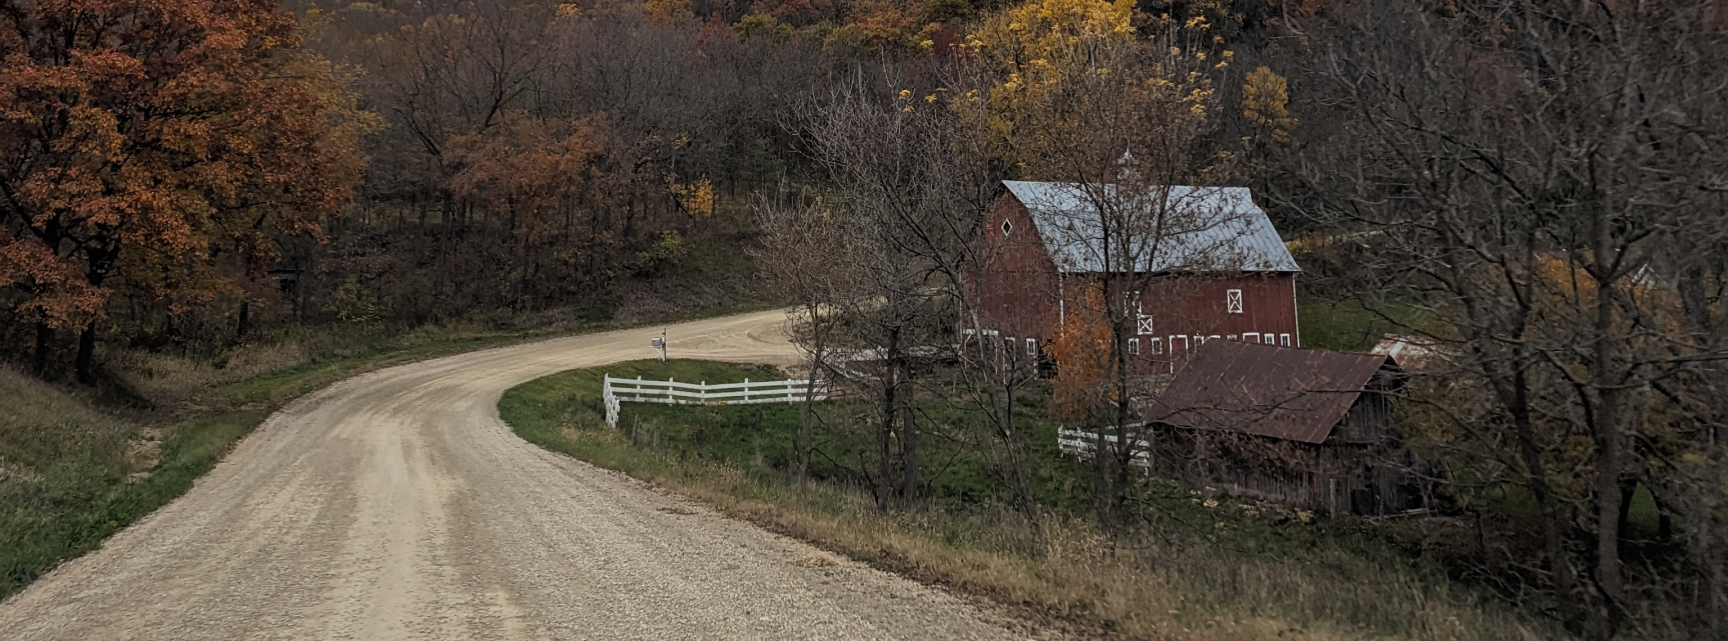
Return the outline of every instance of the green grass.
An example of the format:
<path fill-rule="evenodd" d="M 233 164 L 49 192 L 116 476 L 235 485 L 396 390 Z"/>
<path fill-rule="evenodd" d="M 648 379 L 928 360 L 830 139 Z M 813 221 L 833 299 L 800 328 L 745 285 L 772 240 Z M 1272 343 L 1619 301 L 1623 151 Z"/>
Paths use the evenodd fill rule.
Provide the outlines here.
<path fill-rule="evenodd" d="M 811 490 L 800 494 L 788 471 L 801 415 L 796 404 L 757 406 L 668 406 L 624 404 L 618 431 L 605 426 L 600 399 L 601 375 L 725 383 L 775 376 L 770 368 L 690 361 L 642 362 L 558 373 L 508 390 L 499 402 L 500 415 L 529 442 L 690 495 L 747 520 L 892 571 L 1029 608 L 1033 613 L 1126 636 L 1180 639 L 1499 639 L 1548 638 L 1541 623 L 1466 586 L 1454 585 L 1432 561 L 1363 520 L 1310 518 L 1286 507 L 1239 500 L 1153 478 L 1143 483 L 1135 499 L 1144 519 L 1140 531 L 1113 543 L 1088 525 L 1088 467 L 1056 453 L 1045 386 L 1034 386 L 1024 405 L 1023 425 L 1035 427 L 1031 469 L 1045 513 L 1042 541 L 1034 541 L 1024 520 L 1006 506 L 1002 487 L 978 448 L 940 439 L 925 439 L 924 459 L 935 462 L 926 503 L 883 515 L 845 469 L 815 460 Z M 846 433 L 872 417 L 864 398 L 821 402 L 824 424 L 818 443 L 844 459 Z M 952 429 L 967 417 L 961 409 L 931 404 L 923 413 L 931 426 Z"/>
<path fill-rule="evenodd" d="M 1302 344 L 1304 348 L 1362 352 L 1370 350 L 1388 333 L 1409 333 L 1405 327 L 1420 326 L 1426 316 L 1420 309 L 1410 303 L 1397 301 L 1379 301 L 1366 303 L 1359 299 L 1351 298 L 1337 301 L 1314 299 L 1301 300 L 1298 306 Z"/>

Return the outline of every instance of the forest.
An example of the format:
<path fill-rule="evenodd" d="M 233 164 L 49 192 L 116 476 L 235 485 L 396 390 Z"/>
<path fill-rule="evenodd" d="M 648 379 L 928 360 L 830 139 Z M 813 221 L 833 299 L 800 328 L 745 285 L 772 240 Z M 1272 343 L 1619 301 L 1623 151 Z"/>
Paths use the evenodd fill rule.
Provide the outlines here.
<path fill-rule="evenodd" d="M 1063 504 L 1125 547 L 1172 523 L 1146 505 L 1161 488 L 1131 466 L 1141 405 L 1159 386 L 1128 368 L 1136 256 L 1169 218 L 1128 194 L 1171 185 L 1248 186 L 1297 257 L 1304 333 L 1350 336 L 1314 346 L 1361 351 L 1386 332 L 1420 337 L 1445 358 L 1413 376 L 1396 401 L 1400 426 L 1424 472 L 1449 488 L 1448 516 L 1491 521 L 1509 544 L 1480 558 L 1411 546 L 1462 584 L 1577 639 L 1728 637 L 1728 113 L 1728 6 L 1707 0 L 420 0 L 126 0 L 0 0 L 0 362 L 34 380 L 108 403 L 157 404 L 141 372 L 183 361 L 204 372 L 288 346 L 379 340 L 452 327 L 521 330 L 573 322 L 634 322 L 749 308 L 787 307 L 811 376 L 833 375 L 836 354 L 867 364 L 852 422 L 806 414 L 782 473 L 861 486 L 884 514 L 960 499 L 936 487 L 953 442 L 981 453 L 989 499 L 1036 533 L 1052 516 L 1028 454 L 1046 447 L 1031 415 L 1092 427 L 1122 443 L 1091 463 L 1082 500 Z M 956 338 L 977 309 L 966 287 L 989 263 L 974 238 L 1004 179 L 1119 186 L 1087 193 L 1120 231 L 1120 258 L 1078 302 L 1049 349 L 1056 373 Z M 0 447 L 0 486 L 21 454 Z M 1631 526 L 1637 509 L 1660 521 L 1659 531 Z"/>

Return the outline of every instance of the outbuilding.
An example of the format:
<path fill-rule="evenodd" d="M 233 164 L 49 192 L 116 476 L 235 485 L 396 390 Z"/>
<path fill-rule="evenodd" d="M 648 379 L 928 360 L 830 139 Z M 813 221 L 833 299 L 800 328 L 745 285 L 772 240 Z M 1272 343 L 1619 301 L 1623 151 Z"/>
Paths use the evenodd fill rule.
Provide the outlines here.
<path fill-rule="evenodd" d="M 1383 515 L 1421 507 L 1429 493 L 1395 427 L 1389 395 L 1403 382 L 1403 371 L 1387 356 L 1219 341 L 1205 344 L 1175 376 L 1147 413 L 1147 421 L 1155 427 L 1154 468 L 1161 474 L 1247 496 L 1326 513 Z"/>

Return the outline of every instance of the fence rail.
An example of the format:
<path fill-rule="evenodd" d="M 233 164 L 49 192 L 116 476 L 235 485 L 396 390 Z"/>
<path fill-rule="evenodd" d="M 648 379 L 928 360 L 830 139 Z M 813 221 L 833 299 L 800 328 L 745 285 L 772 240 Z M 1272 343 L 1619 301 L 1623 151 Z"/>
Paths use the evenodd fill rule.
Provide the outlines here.
<path fill-rule="evenodd" d="M 724 405 L 801 402 L 812 393 L 814 400 L 827 400 L 829 391 L 827 382 L 804 379 L 734 383 L 729 384 L 683 383 L 672 380 L 661 381 L 655 380 L 616 378 L 606 375 L 603 380 L 603 400 L 608 425 L 616 428 L 621 402 L 633 402 L 690 405 Z"/>
<path fill-rule="evenodd" d="M 1097 445 L 1098 435 L 1095 431 L 1065 428 L 1060 428 L 1058 434 L 1058 444 L 1061 452 L 1081 458 L 1091 458 Z M 1142 467 L 1150 467 L 1149 444 L 1145 439 L 1136 438 L 1133 448 L 1133 464 Z M 1104 440 L 1113 445 L 1119 442 L 1117 436 L 1105 434 Z M 1130 428 L 1138 428 L 1138 425 L 1131 425 Z"/>

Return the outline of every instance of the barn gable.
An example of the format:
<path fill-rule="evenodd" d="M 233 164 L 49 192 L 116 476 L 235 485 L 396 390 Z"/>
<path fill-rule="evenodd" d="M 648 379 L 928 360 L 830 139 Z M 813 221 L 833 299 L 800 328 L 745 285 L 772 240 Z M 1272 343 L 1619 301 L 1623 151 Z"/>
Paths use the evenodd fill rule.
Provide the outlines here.
<path fill-rule="evenodd" d="M 1296 272 L 1300 270 L 1265 213 L 1255 205 L 1247 188 L 1172 186 L 1162 190 L 1168 212 L 1164 232 L 1135 240 L 1144 243 L 1157 242 L 1157 247 L 1136 247 L 1137 271 L 1144 273 L 1181 272 Z M 1069 273 L 1095 273 L 1104 271 L 1103 248 L 1104 231 L 1099 213 L 1083 195 L 1080 186 L 1070 183 L 1004 181 L 1005 190 L 1025 207 L 1038 228 L 1046 250 L 1061 271 Z"/>

